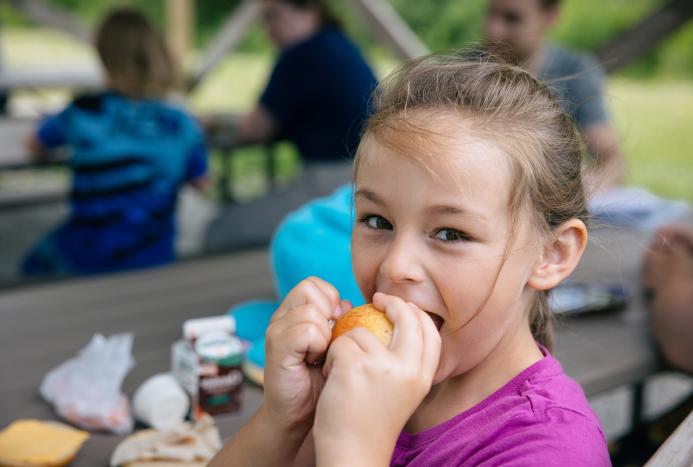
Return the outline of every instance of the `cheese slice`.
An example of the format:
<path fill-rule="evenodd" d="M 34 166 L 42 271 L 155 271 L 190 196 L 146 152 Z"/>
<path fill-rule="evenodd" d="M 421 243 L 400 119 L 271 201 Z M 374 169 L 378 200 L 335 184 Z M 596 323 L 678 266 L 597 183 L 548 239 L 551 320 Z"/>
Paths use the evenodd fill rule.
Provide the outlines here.
<path fill-rule="evenodd" d="M 0 433 L 0 465 L 21 466 L 59 466 L 64 465 L 74 458 L 82 445 L 89 437 L 88 433 L 57 422 L 44 422 L 37 420 L 28 419 L 15 421 Z"/>

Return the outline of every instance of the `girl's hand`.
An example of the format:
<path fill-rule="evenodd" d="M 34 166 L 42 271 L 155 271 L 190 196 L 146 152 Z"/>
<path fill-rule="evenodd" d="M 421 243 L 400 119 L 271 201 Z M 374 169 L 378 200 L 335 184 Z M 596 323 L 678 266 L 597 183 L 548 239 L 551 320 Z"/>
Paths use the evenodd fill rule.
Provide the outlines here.
<path fill-rule="evenodd" d="M 430 389 L 440 356 L 440 336 L 432 320 L 416 306 L 397 297 L 376 293 L 373 302 L 380 309 L 384 309 L 395 327 L 389 347 L 385 347 L 376 337 L 364 328 L 355 328 L 334 341 L 329 350 L 323 372 L 327 378 L 317 406 L 313 431 L 315 439 L 318 465 L 339 465 L 343 460 L 354 465 L 388 465 L 396 440 L 403 427 Z"/>
<path fill-rule="evenodd" d="M 289 293 L 273 316 L 266 332 L 266 357 L 264 373 L 264 400 L 262 409 L 276 427 L 290 429 L 301 425 L 307 431 L 311 425 L 316 403 L 324 382 L 321 367 L 316 366 L 323 358 L 331 338 L 330 319 L 336 319 L 351 306 L 347 301 L 341 302 L 338 291 L 328 283 L 316 277 L 311 277 L 302 281 Z"/>

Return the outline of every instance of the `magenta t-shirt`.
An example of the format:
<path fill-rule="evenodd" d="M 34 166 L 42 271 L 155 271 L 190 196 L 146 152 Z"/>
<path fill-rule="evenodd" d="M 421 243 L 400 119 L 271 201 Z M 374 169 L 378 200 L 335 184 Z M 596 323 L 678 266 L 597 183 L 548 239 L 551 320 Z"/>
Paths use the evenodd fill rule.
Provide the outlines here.
<path fill-rule="evenodd" d="M 579 385 L 564 374 L 559 362 L 543 347 L 544 358 L 532 365 L 480 403 L 434 428 L 415 434 L 402 432 L 397 441 L 391 462 L 391 466 L 561 466 L 611 466 L 606 441 L 598 420 Z"/>

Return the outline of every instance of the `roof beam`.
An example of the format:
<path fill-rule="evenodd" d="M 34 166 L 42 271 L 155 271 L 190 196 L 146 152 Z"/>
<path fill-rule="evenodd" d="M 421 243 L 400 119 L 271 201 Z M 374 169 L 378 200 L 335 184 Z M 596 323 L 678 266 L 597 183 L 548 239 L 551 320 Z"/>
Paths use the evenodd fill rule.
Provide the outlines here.
<path fill-rule="evenodd" d="M 188 86 L 188 91 L 192 91 L 218 64 L 224 57 L 235 49 L 252 26 L 253 22 L 260 16 L 260 3 L 256 0 L 244 0 L 227 19 L 222 27 L 205 51 L 203 59 L 200 66 L 193 76 Z"/>
<path fill-rule="evenodd" d="M 693 0 L 671 0 L 635 26 L 623 32 L 600 49 L 596 54 L 608 73 L 615 72 L 646 53 L 654 47 L 662 40 L 669 36 L 693 17 Z"/>
<path fill-rule="evenodd" d="M 392 50 L 398 58 L 404 60 L 416 58 L 429 53 L 428 49 L 391 5 L 384 0 L 349 0 L 353 7 L 362 15 L 369 25 L 369 29 Z"/>
<path fill-rule="evenodd" d="M 65 10 L 48 4 L 41 0 L 11 0 L 12 6 L 23 13 L 27 17 L 33 21 L 59 30 L 64 32 L 84 43 L 91 43 L 91 34 L 88 28 L 81 22 Z"/>

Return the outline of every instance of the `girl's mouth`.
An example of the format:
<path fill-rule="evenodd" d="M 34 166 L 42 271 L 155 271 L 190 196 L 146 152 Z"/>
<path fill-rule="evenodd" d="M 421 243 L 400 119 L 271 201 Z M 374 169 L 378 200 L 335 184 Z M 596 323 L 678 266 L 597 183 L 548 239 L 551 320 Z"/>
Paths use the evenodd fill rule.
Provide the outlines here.
<path fill-rule="evenodd" d="M 430 312 L 426 311 L 427 315 L 431 318 L 439 332 L 444 322 L 443 318 L 437 315 Z"/>

